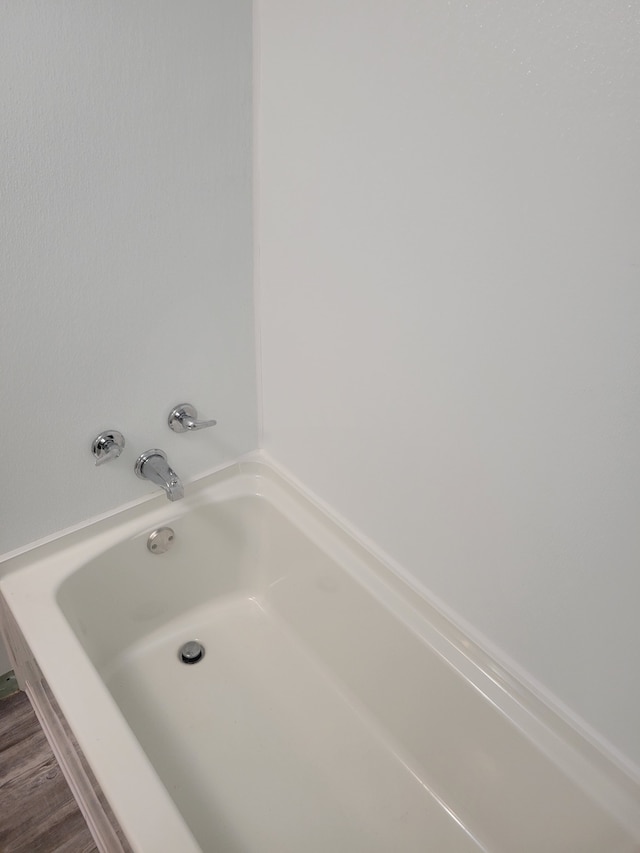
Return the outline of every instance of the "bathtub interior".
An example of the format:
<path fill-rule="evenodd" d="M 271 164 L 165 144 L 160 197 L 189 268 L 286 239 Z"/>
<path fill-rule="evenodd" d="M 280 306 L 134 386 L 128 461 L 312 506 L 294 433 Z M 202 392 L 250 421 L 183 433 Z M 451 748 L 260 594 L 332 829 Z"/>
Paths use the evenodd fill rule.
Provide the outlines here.
<path fill-rule="evenodd" d="M 375 560 L 337 533 L 333 525 L 270 477 L 264 476 L 245 493 L 229 499 L 203 501 L 167 522 L 176 532 L 172 549 L 157 556 L 147 550 L 148 526 L 76 570 L 57 587 L 56 603 L 201 846 L 225 851 L 314 850 L 453 850 L 528 851 L 532 849 L 638 853 L 639 840 L 485 694 L 479 686 L 425 640 L 420 610 L 407 598 L 399 609 L 389 604 L 402 598 L 396 581 Z M 177 649 L 192 637 L 205 643 L 205 658 L 194 667 L 179 663 Z"/>
<path fill-rule="evenodd" d="M 189 511 L 163 521 L 163 526 L 170 526 L 174 533 L 171 549 L 163 554 L 151 554 L 146 544 L 152 529 L 147 529 L 111 548 L 72 574 L 58 588 L 55 600 L 93 664 L 103 676 L 125 654 L 139 642 L 163 627 L 171 619 L 210 601 L 222 601 L 236 596 L 246 598 L 259 593 L 267 583 L 264 573 L 265 562 L 260 559 L 261 526 L 266 522 L 261 497 L 250 495 L 223 501 L 200 504 Z"/>

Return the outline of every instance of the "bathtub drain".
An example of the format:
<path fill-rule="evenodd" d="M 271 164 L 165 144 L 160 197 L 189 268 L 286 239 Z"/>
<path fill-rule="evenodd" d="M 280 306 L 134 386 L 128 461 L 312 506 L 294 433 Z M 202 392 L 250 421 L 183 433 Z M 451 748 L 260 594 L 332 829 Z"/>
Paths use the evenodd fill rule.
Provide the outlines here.
<path fill-rule="evenodd" d="M 179 650 L 179 659 L 186 664 L 193 664 L 198 662 L 203 658 L 205 651 L 204 647 L 196 639 L 185 643 Z"/>

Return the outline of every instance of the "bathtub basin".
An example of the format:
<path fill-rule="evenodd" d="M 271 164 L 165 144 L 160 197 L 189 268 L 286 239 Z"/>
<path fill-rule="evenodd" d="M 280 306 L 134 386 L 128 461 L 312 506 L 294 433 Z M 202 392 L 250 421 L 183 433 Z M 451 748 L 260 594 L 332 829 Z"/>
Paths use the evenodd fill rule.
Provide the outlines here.
<path fill-rule="evenodd" d="M 37 704 L 38 681 L 45 679 L 132 849 L 144 853 L 323 853 L 524 852 L 637 853 L 640 849 L 640 790 L 636 781 L 483 653 L 435 609 L 274 468 L 259 460 L 240 463 L 199 482 L 179 504 L 157 498 L 14 558 L 1 584 L 6 636 L 19 678 Z M 152 554 L 146 546 L 150 532 L 169 525 L 176 534 L 167 553 Z M 179 660 L 179 648 L 188 640 L 198 640 L 206 650 L 199 663 L 187 665 Z M 118 843 L 109 835 L 99 849 L 119 850 Z M 83 781 L 75 779 L 72 786 L 81 800 Z"/>

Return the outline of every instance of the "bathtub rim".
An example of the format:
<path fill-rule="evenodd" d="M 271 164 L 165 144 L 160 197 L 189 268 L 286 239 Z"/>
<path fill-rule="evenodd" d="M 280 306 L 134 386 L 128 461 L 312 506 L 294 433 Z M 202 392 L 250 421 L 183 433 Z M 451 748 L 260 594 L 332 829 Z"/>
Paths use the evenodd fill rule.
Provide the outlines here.
<path fill-rule="evenodd" d="M 506 667 L 497 657 L 489 653 L 428 595 L 409 581 L 407 574 L 262 451 L 217 469 L 190 486 L 185 500 L 170 506 L 162 496 L 151 496 L 0 561 L 11 563 L 11 571 L 0 579 L 0 590 L 89 762 L 134 850 L 152 850 L 153 827 L 144 827 L 140 814 L 145 802 L 131 792 L 125 797 L 112 790 L 117 774 L 112 758 L 119 748 L 131 749 L 136 772 L 160 800 L 165 818 L 179 833 L 185 825 L 174 803 L 55 601 L 58 587 L 64 579 L 107 548 L 141 533 L 141 527 L 149 529 L 202 503 L 242 495 L 277 496 L 276 507 L 297 524 L 301 509 L 306 515 L 305 533 L 313 540 L 329 524 L 342 556 L 347 552 L 356 558 L 341 565 L 411 630 L 415 632 L 463 678 L 483 694 L 489 702 L 628 831 L 640 840 L 640 815 L 636 815 L 640 794 L 640 782 L 617 757 L 578 723 Z M 113 739 L 106 745 L 82 708 L 99 701 L 107 716 L 106 727 Z M 199 848 L 190 835 L 179 847 L 185 853 Z M 56 636 L 56 643 L 49 643 L 44 635 Z M 61 642 L 66 655 L 60 655 Z"/>

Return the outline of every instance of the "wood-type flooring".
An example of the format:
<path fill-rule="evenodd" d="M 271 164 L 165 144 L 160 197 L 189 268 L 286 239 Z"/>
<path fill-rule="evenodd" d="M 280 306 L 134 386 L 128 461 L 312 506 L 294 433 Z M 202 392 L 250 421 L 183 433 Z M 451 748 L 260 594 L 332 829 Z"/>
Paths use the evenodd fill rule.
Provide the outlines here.
<path fill-rule="evenodd" d="M 98 853 L 95 844 L 26 695 L 19 692 L 0 700 L 0 853 Z"/>

